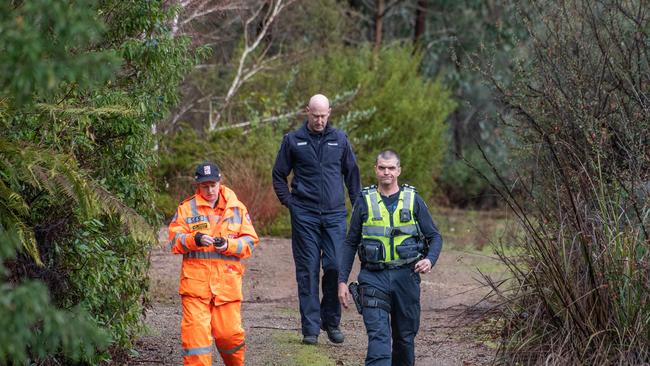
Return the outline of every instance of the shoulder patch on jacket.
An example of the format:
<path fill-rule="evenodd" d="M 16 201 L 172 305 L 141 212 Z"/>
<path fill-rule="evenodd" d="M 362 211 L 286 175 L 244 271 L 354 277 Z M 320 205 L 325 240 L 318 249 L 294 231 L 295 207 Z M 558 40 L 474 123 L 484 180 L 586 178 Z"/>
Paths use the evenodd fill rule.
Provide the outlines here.
<path fill-rule="evenodd" d="M 402 184 L 401 187 L 404 188 L 411 188 L 413 191 L 417 192 L 417 189 L 415 187 L 408 184 Z"/>

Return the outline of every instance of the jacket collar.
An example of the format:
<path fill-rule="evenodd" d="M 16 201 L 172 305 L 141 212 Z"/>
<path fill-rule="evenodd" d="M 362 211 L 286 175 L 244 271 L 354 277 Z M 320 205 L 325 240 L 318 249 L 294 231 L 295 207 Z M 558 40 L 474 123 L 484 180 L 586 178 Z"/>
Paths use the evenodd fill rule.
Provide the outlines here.
<path fill-rule="evenodd" d="M 307 121 L 305 121 L 302 126 L 302 127 L 298 129 L 296 135 L 301 138 L 308 139 L 310 134 L 310 132 L 307 127 Z M 333 126 L 332 128 L 329 121 L 322 133 L 323 136 L 327 136 L 329 134 L 334 131 L 334 130 Z"/>
<path fill-rule="evenodd" d="M 232 190 L 228 188 L 223 184 L 220 184 L 219 197 L 216 208 L 220 210 L 230 207 L 239 206 L 240 202 Z M 197 206 L 203 206 L 212 207 L 210 203 L 203 198 L 200 194 L 198 188 L 195 193 L 195 198 Z"/>

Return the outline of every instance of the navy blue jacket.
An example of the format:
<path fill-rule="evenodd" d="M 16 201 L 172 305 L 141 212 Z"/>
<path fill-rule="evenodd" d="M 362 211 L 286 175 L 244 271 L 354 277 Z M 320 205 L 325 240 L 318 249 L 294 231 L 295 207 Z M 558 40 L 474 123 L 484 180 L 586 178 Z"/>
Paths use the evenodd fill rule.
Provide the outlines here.
<path fill-rule="evenodd" d="M 339 282 L 347 282 L 354 260 L 359 245 L 362 239 L 362 230 L 363 224 L 368 218 L 368 208 L 365 199 L 361 196 L 354 207 L 346 240 L 344 244 L 340 261 Z M 429 247 L 428 252 L 425 258 L 430 260 L 432 267 L 436 264 L 442 248 L 442 238 L 429 212 L 426 204 L 419 194 L 415 193 L 415 197 L 413 213 L 417 221 Z M 399 193 L 404 189 L 401 187 L 399 192 L 387 197 L 381 196 L 390 214 L 396 209 Z"/>
<path fill-rule="evenodd" d="M 306 122 L 302 127 L 285 135 L 278 153 L 273 170 L 273 186 L 276 194 L 281 203 L 288 207 L 295 205 L 316 213 L 333 213 L 346 211 L 345 204 L 344 183 L 347 188 L 351 203 L 359 196 L 361 190 L 359 169 L 356 163 L 356 159 L 346 134 L 342 131 L 332 127 L 328 124 L 323 132 L 319 134 L 310 134 Z M 288 187 L 287 178 L 292 170 L 294 174 L 291 184 L 291 192 Z"/>

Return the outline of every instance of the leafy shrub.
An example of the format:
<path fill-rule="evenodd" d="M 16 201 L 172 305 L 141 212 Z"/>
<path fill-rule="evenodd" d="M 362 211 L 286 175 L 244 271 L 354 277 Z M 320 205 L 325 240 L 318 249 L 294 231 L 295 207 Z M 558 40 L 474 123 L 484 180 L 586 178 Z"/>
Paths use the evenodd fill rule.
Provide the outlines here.
<path fill-rule="evenodd" d="M 522 149 L 521 176 L 509 185 L 504 179 L 496 187 L 518 216 L 527 234 L 519 244 L 521 256 L 502 256 L 514 275 L 512 285 L 504 292 L 495 284 L 495 290 L 504 298 L 505 338 L 500 351 L 506 364 L 642 364 L 650 362 L 650 312 L 648 226 L 650 207 L 648 184 L 650 176 L 650 140 L 648 90 L 650 84 L 649 31 L 650 10 L 641 2 L 598 1 L 577 0 L 563 3 L 546 2 L 527 18 L 534 41 L 530 63 L 519 69 L 514 87 L 500 92 Z"/>
<path fill-rule="evenodd" d="M 489 166 L 485 162 L 480 152 L 477 148 L 471 149 L 467 148 L 463 159 L 458 159 L 451 156 L 449 151 L 445 161 L 445 166 L 437 180 L 441 190 L 441 196 L 437 198 L 440 201 L 463 208 L 468 207 L 495 207 L 497 195 L 492 189 L 488 182 L 481 175 L 477 174 L 477 170 L 491 176 Z"/>
<path fill-rule="evenodd" d="M 94 359 L 97 349 L 103 349 L 107 347 L 110 336 L 97 325 L 83 308 L 76 307 L 66 311 L 57 309 L 50 301 L 47 288 L 37 281 L 28 281 L 14 287 L 4 284 L 0 285 L 3 296 L 0 306 L 0 326 L 3 330 L 0 334 L 0 364 L 25 364 L 30 360 L 45 359 L 49 356 L 58 352 L 62 353 L 75 362 Z"/>

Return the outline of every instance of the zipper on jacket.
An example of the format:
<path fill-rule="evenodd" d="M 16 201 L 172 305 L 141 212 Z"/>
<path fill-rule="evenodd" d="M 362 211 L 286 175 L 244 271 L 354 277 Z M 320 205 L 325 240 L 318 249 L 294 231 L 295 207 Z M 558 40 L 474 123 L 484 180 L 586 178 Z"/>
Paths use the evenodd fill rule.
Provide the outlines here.
<path fill-rule="evenodd" d="M 323 188 L 324 177 L 323 173 L 322 150 L 322 143 L 324 139 L 324 130 L 323 133 L 319 134 L 318 140 L 317 156 L 319 165 L 320 175 L 321 179 L 320 180 L 319 208 L 319 215 L 322 215 L 323 209 L 323 200 L 324 202 L 323 195 L 324 195 Z"/>
<path fill-rule="evenodd" d="M 394 238 L 391 233 L 390 239 L 389 237 L 390 257 L 390 261 L 394 260 Z M 397 210 L 397 206 L 393 212 L 389 212 L 389 218 L 391 230 L 394 226 L 394 222 L 393 217 L 394 212 Z M 384 201 L 384 208 L 385 206 L 388 212 L 389 210 Z"/>

